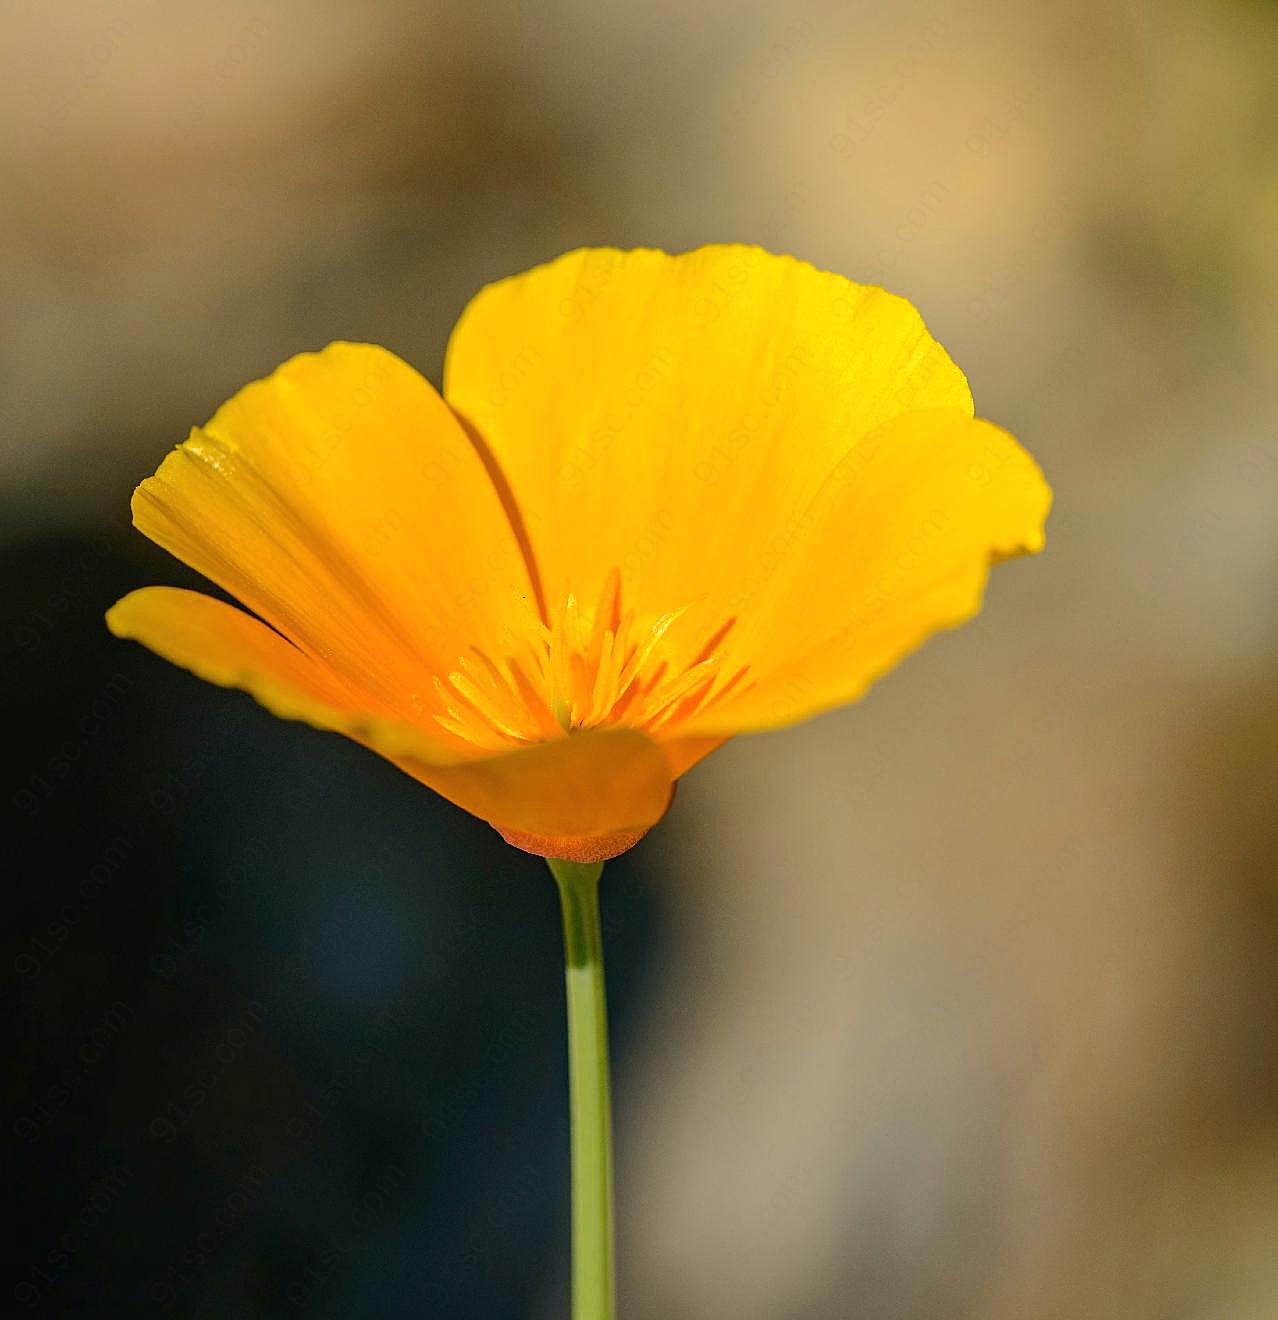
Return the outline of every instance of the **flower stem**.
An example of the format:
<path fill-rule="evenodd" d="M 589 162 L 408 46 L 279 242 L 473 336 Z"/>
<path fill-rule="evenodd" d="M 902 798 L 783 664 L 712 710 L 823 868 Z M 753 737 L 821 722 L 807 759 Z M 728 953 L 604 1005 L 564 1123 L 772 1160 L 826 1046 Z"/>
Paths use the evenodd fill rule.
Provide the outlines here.
<path fill-rule="evenodd" d="M 572 1192 L 572 1320 L 614 1320 L 613 1176 L 609 1054 L 599 902 L 599 880 L 604 864 L 547 859 L 560 893 L 564 933 L 570 1088 Z"/>

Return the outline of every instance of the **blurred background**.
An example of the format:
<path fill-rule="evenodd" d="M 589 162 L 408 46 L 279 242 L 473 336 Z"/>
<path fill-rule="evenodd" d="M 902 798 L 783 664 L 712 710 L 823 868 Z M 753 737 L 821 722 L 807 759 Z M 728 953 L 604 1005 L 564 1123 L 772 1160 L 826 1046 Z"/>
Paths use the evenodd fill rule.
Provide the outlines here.
<path fill-rule="evenodd" d="M 880 6 L 838 0 L 516 5 L 52 0 L 0 10 L 0 552 L 8 918 L 5 1188 L 13 1201 L 1 1311 L 19 1316 L 553 1317 L 567 1312 L 567 1140 L 558 915 L 543 866 L 354 745 L 272 717 L 106 634 L 102 611 L 132 586 L 197 581 L 128 527 L 130 489 L 232 391 L 294 353 L 340 337 L 383 342 L 438 382 L 447 330 L 477 287 L 575 246 L 753 241 L 910 296 L 970 377 L 979 409 L 1024 439 L 1058 491 L 1046 555 L 998 570 L 979 621 L 933 642 L 856 706 L 791 731 L 733 742 L 687 778 L 667 822 L 608 872 L 605 902 L 616 1054 L 622 1300 L 629 1319 L 1268 1320 L 1278 1313 L 1278 441 L 1278 6 L 1254 0 L 972 0 Z"/>

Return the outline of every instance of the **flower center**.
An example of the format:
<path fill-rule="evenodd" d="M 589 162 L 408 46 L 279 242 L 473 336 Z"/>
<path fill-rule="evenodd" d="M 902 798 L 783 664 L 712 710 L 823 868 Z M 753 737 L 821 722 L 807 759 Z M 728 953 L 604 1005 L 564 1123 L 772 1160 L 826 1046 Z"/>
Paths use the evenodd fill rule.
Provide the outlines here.
<path fill-rule="evenodd" d="M 443 728 L 469 744 L 491 750 L 549 740 L 577 730 L 604 727 L 632 727 L 654 732 L 707 708 L 744 683 L 748 666 L 728 672 L 723 663 L 722 645 L 737 620 L 728 618 L 689 659 L 686 647 L 672 647 L 671 638 L 696 601 L 655 616 L 641 617 L 623 603 L 620 572 L 612 569 L 595 607 L 585 607 L 568 591 L 548 624 L 529 614 L 529 640 L 509 656 L 494 658 L 478 648 L 458 660 L 456 670 L 432 681 L 443 708 L 433 716 Z"/>

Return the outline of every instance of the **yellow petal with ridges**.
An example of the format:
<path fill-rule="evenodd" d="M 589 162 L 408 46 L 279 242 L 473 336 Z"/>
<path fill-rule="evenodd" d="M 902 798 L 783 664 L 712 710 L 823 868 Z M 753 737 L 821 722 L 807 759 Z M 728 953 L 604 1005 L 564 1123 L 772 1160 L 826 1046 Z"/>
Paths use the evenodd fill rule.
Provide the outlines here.
<path fill-rule="evenodd" d="M 991 562 L 1040 549 L 1052 495 L 1038 467 L 1014 438 L 997 426 L 951 409 L 907 413 L 875 429 L 850 452 L 815 498 L 769 548 L 770 563 L 763 580 L 738 586 L 742 620 L 737 655 L 749 658 L 752 684 L 684 728 L 684 734 L 780 727 L 856 699 L 870 683 L 939 629 L 955 626 L 978 612 Z"/>
<path fill-rule="evenodd" d="M 766 570 L 766 547 L 811 500 L 859 437 L 908 408 L 950 407 L 972 414 L 971 396 L 963 376 L 905 299 L 749 246 L 716 246 L 673 257 L 658 251 L 584 250 L 489 286 L 464 311 L 449 343 L 444 396 L 485 435 L 522 508 L 549 597 L 595 600 L 615 567 L 638 614 L 657 616 L 708 599 L 704 619 L 672 631 L 668 643 L 676 669 L 687 662 L 724 619 L 717 602 Z"/>
<path fill-rule="evenodd" d="M 142 532 L 227 590 L 311 656 L 366 692 L 382 708 L 409 720 L 431 705 L 430 674 L 447 671 L 472 646 L 505 646 L 514 600 L 531 594 L 528 573 L 501 501 L 470 438 L 434 389 L 415 370 L 381 347 L 340 343 L 289 360 L 268 378 L 245 387 L 167 458 L 134 495 L 134 522 Z"/>

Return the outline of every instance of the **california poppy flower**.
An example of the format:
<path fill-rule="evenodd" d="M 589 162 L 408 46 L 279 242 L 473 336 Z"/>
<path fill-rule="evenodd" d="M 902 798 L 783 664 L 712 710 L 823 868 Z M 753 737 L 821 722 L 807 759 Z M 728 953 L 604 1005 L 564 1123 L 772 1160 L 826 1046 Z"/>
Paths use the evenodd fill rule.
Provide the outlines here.
<path fill-rule="evenodd" d="M 195 592 L 155 586 L 131 593 L 109 611 L 109 626 L 210 681 L 247 690 L 272 712 L 351 736 L 497 829 L 515 845 L 551 858 L 596 862 L 628 848 L 665 813 L 677 778 L 731 735 L 785 725 L 847 702 L 936 630 L 958 624 L 978 610 L 991 562 L 1039 548 L 1051 494 L 1035 464 L 1008 433 L 975 417 L 967 380 L 904 299 L 748 246 L 713 246 L 675 257 L 656 251 L 582 250 L 483 289 L 464 311 L 448 346 L 442 395 L 411 367 L 381 347 L 343 342 L 295 358 L 233 397 L 138 486 L 132 506 L 137 528 L 243 603 L 244 610 Z"/>

